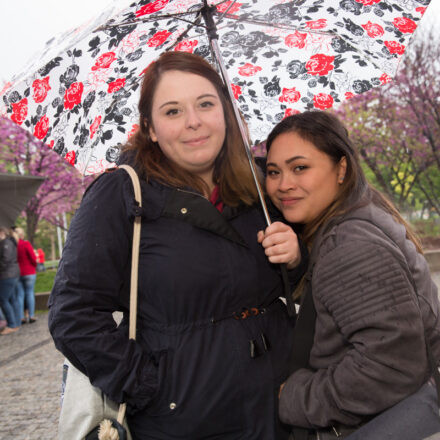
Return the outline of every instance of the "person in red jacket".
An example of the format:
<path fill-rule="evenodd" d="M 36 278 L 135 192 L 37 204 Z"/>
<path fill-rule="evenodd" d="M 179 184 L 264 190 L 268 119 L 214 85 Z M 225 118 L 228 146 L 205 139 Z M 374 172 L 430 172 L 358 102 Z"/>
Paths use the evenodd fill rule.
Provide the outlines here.
<path fill-rule="evenodd" d="M 45 259 L 45 254 L 43 250 L 44 249 L 38 248 L 35 252 L 37 260 L 37 272 L 40 272 L 45 271 L 45 265 L 44 267 Z"/>
<path fill-rule="evenodd" d="M 17 249 L 17 258 L 20 270 L 20 277 L 17 285 L 18 293 L 18 299 L 20 303 L 20 308 L 22 315 L 21 319 L 23 324 L 27 322 L 32 323 L 36 321 L 35 314 L 35 304 L 34 287 L 36 279 L 36 270 L 37 262 L 33 247 L 30 242 L 24 239 L 24 232 L 22 228 L 16 228 L 15 230 L 19 238 Z"/>

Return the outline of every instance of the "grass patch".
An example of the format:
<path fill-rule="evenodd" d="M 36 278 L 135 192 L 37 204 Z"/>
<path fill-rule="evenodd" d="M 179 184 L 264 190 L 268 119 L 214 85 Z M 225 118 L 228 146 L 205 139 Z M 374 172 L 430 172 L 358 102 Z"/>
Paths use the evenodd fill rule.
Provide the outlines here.
<path fill-rule="evenodd" d="M 51 291 L 53 284 L 56 272 L 56 270 L 47 270 L 44 272 L 38 272 L 37 274 L 35 288 L 34 290 L 36 292 L 34 293 L 47 292 Z"/>

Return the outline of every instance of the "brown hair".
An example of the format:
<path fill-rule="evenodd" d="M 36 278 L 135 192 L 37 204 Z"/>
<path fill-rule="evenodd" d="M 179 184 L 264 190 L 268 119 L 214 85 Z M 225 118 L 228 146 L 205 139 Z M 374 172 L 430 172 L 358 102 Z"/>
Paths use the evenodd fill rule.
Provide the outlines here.
<path fill-rule="evenodd" d="M 287 117 L 274 128 L 268 137 L 266 147 L 268 152 L 276 137 L 286 132 L 293 132 L 310 142 L 317 148 L 324 153 L 336 164 L 340 162 L 341 158 L 345 157 L 347 165 L 343 183 L 341 185 L 340 192 L 336 200 L 317 218 L 312 222 L 304 226 L 302 238 L 306 244 L 310 247 L 314 237 L 319 228 L 332 218 L 346 213 L 371 202 L 390 214 L 399 223 L 405 225 L 407 237 L 415 244 L 418 251 L 422 253 L 420 241 L 394 205 L 382 194 L 369 184 L 362 169 L 357 151 L 352 144 L 347 130 L 336 116 L 330 113 L 316 110 L 317 111 L 308 111 Z"/>
<path fill-rule="evenodd" d="M 226 137 L 221 150 L 215 161 L 213 177 L 215 183 L 219 185 L 220 197 L 225 204 L 236 207 L 241 201 L 249 206 L 258 200 L 257 192 L 233 110 L 221 78 L 208 62 L 196 55 L 184 52 L 165 52 L 146 69 L 142 83 L 140 100 L 138 105 L 140 121 L 140 127 L 123 148 L 123 153 L 132 153 L 135 167 L 147 178 L 154 178 L 164 184 L 175 187 L 189 187 L 205 195 L 209 195 L 208 185 L 198 176 L 190 173 L 168 159 L 163 153 L 159 145 L 151 140 L 149 132 L 152 118 L 152 105 L 154 94 L 163 74 L 168 71 L 179 71 L 191 73 L 204 77 L 213 84 L 220 98 L 224 112 L 226 127 Z"/>

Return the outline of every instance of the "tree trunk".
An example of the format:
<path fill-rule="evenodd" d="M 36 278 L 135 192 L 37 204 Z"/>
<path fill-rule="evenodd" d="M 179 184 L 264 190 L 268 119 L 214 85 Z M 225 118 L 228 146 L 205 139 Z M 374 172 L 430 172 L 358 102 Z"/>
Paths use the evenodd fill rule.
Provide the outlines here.
<path fill-rule="evenodd" d="M 55 247 L 55 242 L 54 233 L 51 233 L 50 235 L 51 253 L 51 259 L 52 261 L 56 260 Z"/>
<path fill-rule="evenodd" d="M 34 246 L 34 242 L 36 231 L 38 225 L 39 219 L 39 215 L 32 211 L 28 209 L 26 209 L 26 226 L 27 238 L 30 243 Z"/>

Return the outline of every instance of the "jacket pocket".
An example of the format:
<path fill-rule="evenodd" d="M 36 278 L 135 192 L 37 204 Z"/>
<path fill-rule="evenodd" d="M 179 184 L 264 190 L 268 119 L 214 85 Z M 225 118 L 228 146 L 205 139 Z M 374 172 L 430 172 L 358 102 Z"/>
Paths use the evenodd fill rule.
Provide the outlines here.
<path fill-rule="evenodd" d="M 167 350 L 160 358 L 158 370 L 158 380 L 159 384 L 157 392 L 145 410 L 145 414 L 152 417 L 159 416 L 172 415 L 177 410 L 177 404 L 172 398 L 172 386 L 173 381 L 172 368 L 172 363 L 173 355 L 171 350 Z"/>

